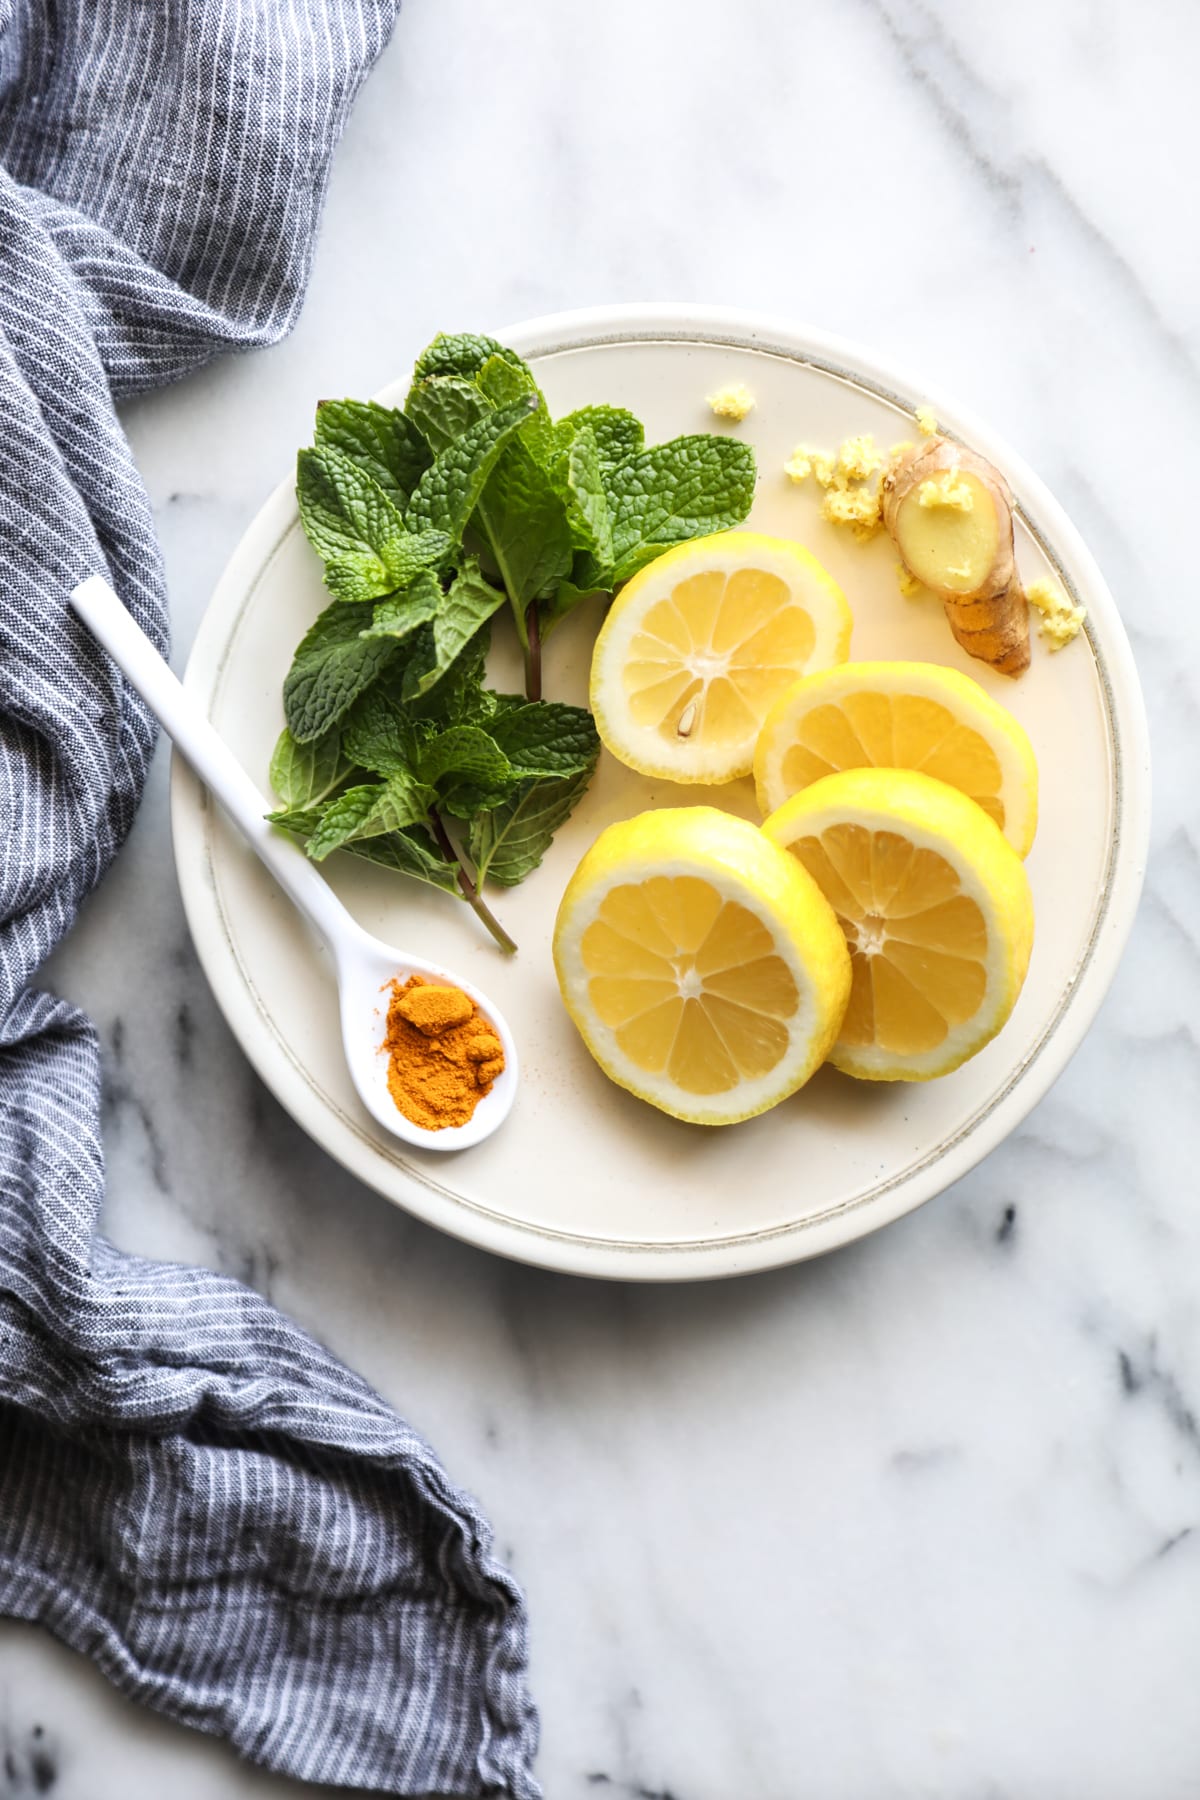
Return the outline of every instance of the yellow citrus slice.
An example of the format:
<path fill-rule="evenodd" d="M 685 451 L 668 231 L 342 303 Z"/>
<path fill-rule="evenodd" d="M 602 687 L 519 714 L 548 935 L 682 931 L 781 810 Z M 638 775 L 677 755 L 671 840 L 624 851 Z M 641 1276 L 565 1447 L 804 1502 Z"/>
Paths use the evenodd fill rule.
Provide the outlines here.
<path fill-rule="evenodd" d="M 851 1075 L 874 1080 L 924 1080 L 951 1072 L 984 1046 L 1005 1025 L 1022 988 L 1033 940 L 1033 908 L 1024 865 L 992 819 L 956 789 L 919 772 L 883 768 L 851 770 L 826 777 L 796 794 L 764 822 L 764 833 L 808 869 L 835 910 L 851 951 L 852 995 L 830 1061 Z"/>
<path fill-rule="evenodd" d="M 1027 855 L 1036 832 L 1038 776 L 1035 755 L 1026 733 L 1008 711 L 967 675 L 935 664 L 915 662 L 856 662 L 805 676 L 777 700 L 766 717 L 756 748 L 754 771 L 759 804 L 764 815 L 774 812 L 793 794 L 832 773 L 860 767 L 899 767 L 919 771 L 949 784 L 973 799 L 997 824 L 1020 857 Z"/>
<path fill-rule="evenodd" d="M 676 1118 L 711 1125 L 727 1124 L 760 1113 L 799 1089 L 824 1060 L 838 1032 L 850 988 L 850 959 L 834 912 L 804 868 L 749 823 L 709 807 L 652 811 L 608 827 L 585 855 L 563 895 L 554 934 L 554 958 L 564 1004 L 595 1059 L 614 1082 Z"/>
<path fill-rule="evenodd" d="M 598 637 L 592 662 L 591 705 L 602 740 L 619 760 L 638 771 L 684 783 L 721 783 L 750 772 L 759 729 L 773 701 L 804 672 L 846 659 L 852 620 L 841 589 L 808 551 L 796 543 L 747 532 L 730 532 L 693 540 L 668 551 L 633 577 L 616 597 Z"/>

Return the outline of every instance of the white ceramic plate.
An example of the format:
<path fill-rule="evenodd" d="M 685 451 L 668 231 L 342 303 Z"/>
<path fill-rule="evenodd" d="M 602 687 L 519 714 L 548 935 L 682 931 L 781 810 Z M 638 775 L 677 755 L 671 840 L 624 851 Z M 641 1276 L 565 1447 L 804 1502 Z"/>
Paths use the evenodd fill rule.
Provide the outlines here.
<path fill-rule="evenodd" d="M 497 998 L 523 1046 L 522 1088 L 509 1124 L 486 1144 L 456 1157 L 422 1156 L 383 1136 L 359 1104 L 342 1060 L 334 984 L 326 955 L 177 758 L 171 808 L 179 879 L 196 948 L 221 1008 L 254 1067 L 307 1133 L 366 1183 L 431 1224 L 492 1251 L 560 1270 L 617 1278 L 683 1279 L 725 1276 L 812 1256 L 872 1231 L 928 1200 L 972 1167 L 1027 1115 L 1061 1071 L 1099 1008 L 1132 922 L 1142 879 L 1149 823 L 1148 740 L 1137 677 L 1115 605 L 1079 535 L 1039 480 L 993 434 L 938 393 L 836 339 L 744 314 L 658 307 L 566 314 L 500 334 L 534 363 L 553 414 L 601 401 L 634 409 L 653 441 L 715 426 L 704 397 L 724 382 L 746 381 L 758 403 L 740 431 L 759 453 L 754 528 L 803 540 L 843 585 L 855 613 L 854 658 L 924 658 L 966 669 L 1009 706 L 1030 733 L 1041 769 L 1041 824 L 1028 865 L 1039 919 L 1030 973 L 1016 1012 L 998 1039 L 954 1075 L 923 1086 L 860 1084 L 826 1069 L 801 1093 L 761 1118 L 716 1132 L 673 1122 L 610 1085 L 588 1056 L 559 1003 L 548 947 L 558 898 L 580 855 L 604 825 L 649 806 L 711 800 L 714 790 L 684 789 L 632 775 L 605 754 L 591 790 L 538 872 L 495 903 L 521 952 L 506 962 L 464 906 L 350 857 L 334 858 L 327 873 L 352 912 L 376 935 L 455 968 Z M 937 603 L 902 600 L 888 543 L 861 546 L 819 520 L 815 493 L 787 482 L 781 466 L 798 439 L 828 445 L 865 430 L 885 446 L 912 433 L 911 410 L 920 403 L 1005 472 L 1018 502 L 1018 562 L 1026 578 L 1052 573 L 1088 608 L 1087 635 L 1056 656 L 1035 638 L 1032 669 L 1015 684 L 959 653 Z M 295 643 L 325 603 L 318 565 L 300 533 L 290 477 L 273 494 L 235 552 L 202 622 L 185 680 L 264 791 L 270 754 L 282 721 L 280 687 Z M 597 614 L 573 618 L 548 645 L 546 692 L 582 702 Z M 719 790 L 721 803 L 755 818 L 749 782 Z M 404 375 L 379 397 L 401 404 Z M 516 660 L 498 672 L 517 687 Z"/>

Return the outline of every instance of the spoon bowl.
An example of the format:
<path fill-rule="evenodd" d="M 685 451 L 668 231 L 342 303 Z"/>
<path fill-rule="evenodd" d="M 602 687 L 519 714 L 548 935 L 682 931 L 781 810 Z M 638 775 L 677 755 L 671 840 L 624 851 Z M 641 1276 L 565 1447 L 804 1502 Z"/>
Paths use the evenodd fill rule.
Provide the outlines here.
<path fill-rule="evenodd" d="M 485 995 L 441 966 L 402 953 L 362 930 L 351 920 L 354 930 L 340 936 L 333 950 L 337 966 L 342 1033 L 348 1068 L 362 1103 L 381 1126 L 412 1143 L 443 1152 L 470 1148 L 491 1134 L 505 1119 L 516 1096 L 519 1060 L 509 1025 Z M 400 1115 L 387 1085 L 388 1059 L 384 1049 L 389 990 L 393 981 L 403 983 L 414 974 L 431 983 L 455 988 L 468 995 L 503 1046 L 505 1067 L 464 1125 L 427 1130 Z"/>
<path fill-rule="evenodd" d="M 352 1082 L 369 1114 L 389 1133 L 415 1147 L 444 1153 L 468 1148 L 484 1140 L 505 1121 L 516 1096 L 519 1064 L 513 1035 L 501 1012 L 483 993 L 448 970 L 388 945 L 366 932 L 348 912 L 298 844 L 267 820 L 268 803 L 215 729 L 103 578 L 93 575 L 71 591 L 71 606 L 150 708 L 181 753 L 224 808 L 257 855 L 326 944 L 335 962 L 343 1043 Z M 465 1124 L 432 1130 L 412 1122 L 397 1108 L 387 1085 L 388 1058 L 384 1053 L 388 988 L 414 974 L 436 985 L 458 988 L 473 1001 L 502 1044 L 506 1065 Z"/>

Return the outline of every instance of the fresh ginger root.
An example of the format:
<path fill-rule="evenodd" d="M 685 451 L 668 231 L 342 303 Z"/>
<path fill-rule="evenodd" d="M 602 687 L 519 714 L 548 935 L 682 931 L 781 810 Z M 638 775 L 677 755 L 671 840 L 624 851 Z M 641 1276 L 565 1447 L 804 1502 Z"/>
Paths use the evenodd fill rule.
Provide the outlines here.
<path fill-rule="evenodd" d="M 1011 494 L 1001 474 L 982 457 L 937 434 L 895 456 L 882 478 L 882 519 L 912 577 L 942 599 L 953 634 L 963 649 L 1002 673 L 1018 677 L 1030 664 L 1028 608 L 1015 567 Z"/>

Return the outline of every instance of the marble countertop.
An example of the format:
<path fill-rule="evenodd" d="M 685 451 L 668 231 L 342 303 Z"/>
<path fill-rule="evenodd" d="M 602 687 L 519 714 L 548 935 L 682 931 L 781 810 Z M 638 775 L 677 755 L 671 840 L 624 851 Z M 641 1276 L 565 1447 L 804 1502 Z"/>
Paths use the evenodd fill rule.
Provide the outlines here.
<path fill-rule="evenodd" d="M 122 1246 L 217 1267 L 253 1283 L 355 1365 L 434 1441 L 453 1474 L 477 1492 L 530 1599 L 547 1800 L 1075 1800 L 1187 1800 L 1200 1795 L 1200 1182 L 1200 854 L 1195 777 L 1200 711 L 1200 633 L 1191 534 L 1200 479 L 1200 235 L 1193 225 L 1200 14 L 1184 0 L 953 6 L 946 0 L 657 0 L 509 0 L 409 0 L 392 45 L 365 90 L 337 162 L 307 308 L 291 340 L 129 407 L 126 418 L 166 544 L 180 667 L 221 564 L 306 433 L 315 396 L 374 390 L 441 326 L 484 326 L 584 303 L 671 298 L 772 310 L 875 345 L 988 418 L 1044 477 L 1084 530 L 1121 604 L 1146 689 L 1155 740 L 1156 809 L 1147 895 L 1113 994 L 1072 1065 L 1026 1124 L 970 1177 L 911 1218 L 825 1261 L 733 1283 L 671 1290 L 590 1284 L 505 1264 L 437 1235 L 364 1190 L 316 1150 L 252 1075 L 215 1008 L 185 930 L 169 844 L 164 749 L 129 846 L 50 970 L 51 983 L 92 1010 L 107 1048 L 108 1230 Z M 283 1800 L 309 1791 L 239 1765 L 227 1749 L 136 1710 L 41 1632 L 0 1622 L 0 1800 L 50 1793 L 58 1800 Z"/>

